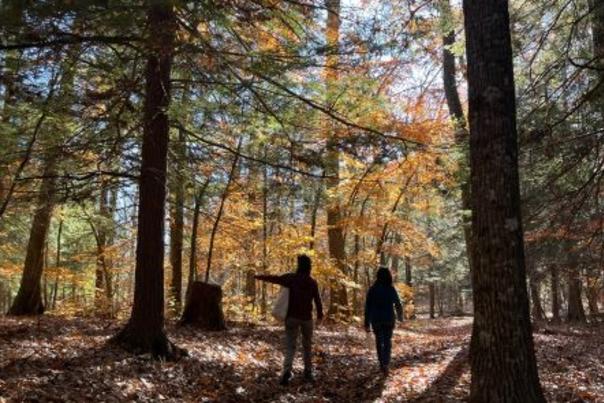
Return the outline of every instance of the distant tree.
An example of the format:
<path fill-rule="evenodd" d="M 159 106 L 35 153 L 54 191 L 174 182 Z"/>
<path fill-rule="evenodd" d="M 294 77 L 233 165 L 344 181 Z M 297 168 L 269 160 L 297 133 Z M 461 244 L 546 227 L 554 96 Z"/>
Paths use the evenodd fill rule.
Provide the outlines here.
<path fill-rule="evenodd" d="M 340 156 L 338 145 L 337 125 L 327 118 L 325 132 L 327 139 L 326 155 L 325 157 L 326 173 L 329 178 L 327 182 L 327 191 L 329 195 L 327 209 L 327 230 L 329 255 L 339 272 L 343 274 L 347 273 L 346 258 L 346 244 L 341 219 L 341 209 L 338 195 Z M 327 94 L 327 102 L 330 108 L 334 107 L 333 103 L 338 99 L 335 89 L 335 84 L 338 79 L 338 63 L 340 27 L 340 0 L 326 0 L 325 5 L 327 12 L 327 21 L 325 33 L 326 41 L 329 51 L 325 65 L 325 82 Z M 335 315 L 346 310 L 348 305 L 347 290 L 340 282 L 331 285 L 329 315 Z"/>

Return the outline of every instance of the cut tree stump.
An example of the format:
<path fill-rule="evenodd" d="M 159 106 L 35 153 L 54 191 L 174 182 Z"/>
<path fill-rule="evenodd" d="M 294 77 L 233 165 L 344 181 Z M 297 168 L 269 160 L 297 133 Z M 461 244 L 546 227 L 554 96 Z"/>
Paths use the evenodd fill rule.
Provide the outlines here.
<path fill-rule="evenodd" d="M 212 330 L 217 331 L 226 329 L 222 304 L 222 288 L 218 285 L 197 281 L 192 283 L 180 323 L 182 325 L 192 325 L 207 330 Z"/>

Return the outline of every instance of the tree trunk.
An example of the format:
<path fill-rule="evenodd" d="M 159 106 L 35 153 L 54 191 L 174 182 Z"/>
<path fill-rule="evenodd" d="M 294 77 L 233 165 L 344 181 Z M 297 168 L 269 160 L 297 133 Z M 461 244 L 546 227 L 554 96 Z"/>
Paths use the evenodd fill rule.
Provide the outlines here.
<path fill-rule="evenodd" d="M 433 280 L 429 284 L 429 315 L 430 319 L 434 319 L 435 317 L 435 285 Z"/>
<path fill-rule="evenodd" d="M 568 301 L 567 322 L 584 323 L 586 322 L 586 318 L 582 300 L 582 282 L 579 270 L 576 266 L 568 269 Z"/>
<path fill-rule="evenodd" d="M 268 266 L 268 168 L 265 164 L 263 168 L 262 209 L 262 272 L 265 273 Z M 266 318 L 267 312 L 267 293 L 266 282 L 262 282 L 261 289 L 260 311 L 263 318 Z M 266 147 L 263 154 L 266 159 Z"/>
<path fill-rule="evenodd" d="M 54 197 L 56 188 L 55 169 L 57 155 L 53 153 L 47 157 L 40 191 L 37 201 L 37 207 L 32 221 L 24 266 L 19 290 L 8 313 L 10 315 L 33 315 L 42 314 L 45 309 L 42 300 L 40 284 L 44 265 L 44 251 L 54 205 Z"/>
<path fill-rule="evenodd" d="M 405 264 L 405 284 L 410 287 L 412 286 L 412 267 L 409 256 L 405 256 L 404 260 Z"/>
<path fill-rule="evenodd" d="M 20 81 L 24 75 L 20 74 L 23 64 L 23 50 L 8 50 L 3 53 L 4 70 L 0 72 L 0 84 L 4 87 L 0 122 L 9 125 L 14 114 Z M 9 204 L 18 178 L 28 161 L 35 141 L 35 132 L 32 140 L 28 146 L 23 160 L 15 175 L 11 178 L 9 166 L 13 161 L 4 158 L 0 159 L 0 221 Z M 23 15 L 27 5 L 22 0 L 5 0 L 0 3 L 0 12 L 3 16 L 3 23 L 9 27 L 9 31 L 18 32 L 23 28 Z M 7 157 L 14 151 L 17 144 L 15 136 L 3 133 L 0 139 L 0 146 Z M 4 41 L 14 39 L 12 35 Z"/>
<path fill-rule="evenodd" d="M 319 211 L 320 204 L 322 197 L 322 191 L 323 187 L 320 182 L 316 190 L 312 208 L 311 213 L 311 220 L 310 235 L 311 239 L 309 243 L 309 249 L 312 250 L 314 249 L 315 245 L 316 228 L 318 209 Z"/>
<path fill-rule="evenodd" d="M 404 260 L 405 266 L 405 284 L 413 289 L 412 268 L 411 261 L 409 256 L 405 256 Z M 412 308 L 405 308 L 406 319 L 415 319 L 414 296 L 412 295 L 410 300 L 407 302 L 407 306 Z"/>
<path fill-rule="evenodd" d="M 455 138 L 456 144 L 461 150 L 463 156 L 459 166 L 458 179 L 460 183 L 461 191 L 461 201 L 463 211 L 462 220 L 466 250 L 469 266 L 472 267 L 471 258 L 472 255 L 471 250 L 472 245 L 471 230 L 471 205 L 469 175 L 468 146 L 469 134 L 467 130 L 466 120 L 458 92 L 456 76 L 457 72 L 455 57 L 450 48 L 455 44 L 455 27 L 452 20 L 453 19 L 450 2 L 449 0 L 440 0 L 440 11 L 441 27 L 443 34 L 443 47 L 442 51 L 443 65 L 443 84 L 447 104 L 455 132 Z"/>
<path fill-rule="evenodd" d="M 527 292 L 518 172 L 515 93 L 508 8 L 508 0 L 463 0 L 468 70 L 471 171 L 472 251 L 472 279 L 474 302 L 474 318 L 470 349 L 472 378 L 470 402 L 545 402 L 539 381 L 534 350 Z"/>
<path fill-rule="evenodd" d="M 335 125 L 326 120 L 325 125 L 325 133 L 327 140 L 327 145 L 325 167 L 326 165 L 328 203 L 327 208 L 328 249 L 330 258 L 341 275 L 347 275 L 347 269 L 344 231 L 342 227 L 340 203 L 338 197 L 340 154 L 338 148 L 338 137 Z M 334 85 L 338 79 L 340 22 L 340 0 L 325 0 L 325 5 L 327 9 L 327 24 L 325 33 L 327 46 L 329 47 L 324 74 L 327 96 L 327 102 L 330 108 L 337 98 L 334 89 Z M 330 295 L 329 316 L 349 317 L 348 299 L 346 288 L 339 279 L 334 279 L 335 283 L 330 284 Z"/>
<path fill-rule="evenodd" d="M 136 254 L 134 300 L 131 316 L 125 327 L 116 336 L 114 340 L 130 351 L 141 353 L 151 353 L 154 357 L 174 358 L 181 352 L 167 338 L 164 327 L 164 230 L 166 187 L 166 171 L 169 131 L 168 117 L 167 112 L 170 100 L 171 83 L 170 79 L 176 27 L 176 15 L 170 2 L 151 2 L 147 9 L 148 31 L 146 69 L 145 73 L 146 85 L 144 104 L 142 153 L 139 193 L 138 228 Z"/>
<path fill-rule="evenodd" d="M 195 198 L 195 202 L 193 214 L 193 217 L 190 246 L 188 281 L 186 295 L 188 295 L 193 282 L 197 280 L 197 242 L 199 222 L 199 217 L 202 201 L 206 190 L 209 185 L 211 178 L 209 175 L 196 195 Z"/>
<path fill-rule="evenodd" d="M 173 311 L 179 313 L 181 308 L 182 300 L 182 262 L 183 244 L 184 222 L 184 161 L 186 154 L 186 145 L 183 131 L 179 130 L 178 142 L 175 145 L 175 150 L 174 154 L 177 159 L 173 165 L 174 167 L 172 193 L 174 197 L 171 214 L 170 229 L 170 261 L 172 272 L 170 287 L 170 295 L 174 304 Z"/>
<path fill-rule="evenodd" d="M 398 253 L 394 253 L 392 257 L 391 262 L 391 269 L 396 281 L 400 281 L 401 277 L 402 277 L 400 271 L 400 257 Z M 402 237 L 399 233 L 395 233 L 394 238 L 394 244 L 396 245 L 400 245 L 402 241 Z"/>
<path fill-rule="evenodd" d="M 555 323 L 561 323 L 560 310 L 560 297 L 559 274 L 557 265 L 552 265 L 550 269 L 551 275 L 551 285 L 552 307 L 552 321 Z"/>
<path fill-rule="evenodd" d="M 110 192 L 107 178 L 101 177 L 99 203 L 99 215 L 101 219 L 96 227 L 91 220 L 91 225 L 95 236 L 97 247 L 97 257 L 95 275 L 95 285 L 94 304 L 98 315 L 105 317 L 113 317 L 112 296 L 111 259 L 107 252 L 110 242 L 112 229 L 110 224 L 113 219 L 113 215 L 109 205 Z"/>
<path fill-rule="evenodd" d="M 239 159 L 239 153 L 242 143 L 240 138 L 237 148 L 237 153 L 234 157 L 227 182 L 220 201 L 219 208 L 217 212 L 211 232 L 209 241 L 207 263 L 205 277 L 205 282 L 208 283 L 210 278 L 211 265 L 212 265 L 213 248 L 215 239 L 222 215 L 227 198 L 229 194 L 231 184 L 234 180 Z"/>
<path fill-rule="evenodd" d="M 537 278 L 536 274 L 531 273 L 529 277 L 530 292 L 532 303 L 532 317 L 534 321 L 541 321 L 545 320 L 545 315 L 541 300 L 541 285 L 538 278 Z M 535 268 L 531 269 L 535 271 Z"/>
<path fill-rule="evenodd" d="M 196 281 L 191 285 L 191 291 L 187 297 L 186 303 L 180 323 L 184 325 L 193 325 L 201 328 L 205 330 L 212 330 L 217 331 L 226 329 L 223 312 L 222 303 L 222 291 L 220 286 Z"/>
<path fill-rule="evenodd" d="M 590 0 L 589 3 L 591 15 L 592 35 L 592 39 L 594 59 L 594 65 L 596 72 L 598 89 L 596 99 L 597 104 L 596 107 L 601 113 L 601 119 L 604 119 L 604 3 L 599 0 Z"/>

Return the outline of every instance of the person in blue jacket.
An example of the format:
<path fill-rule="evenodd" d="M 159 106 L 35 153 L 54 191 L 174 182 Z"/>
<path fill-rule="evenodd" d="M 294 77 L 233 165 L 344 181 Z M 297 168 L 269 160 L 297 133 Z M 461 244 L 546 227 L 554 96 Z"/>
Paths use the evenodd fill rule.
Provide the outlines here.
<path fill-rule="evenodd" d="M 377 355 L 381 370 L 386 376 L 388 373 L 391 354 L 391 342 L 395 325 L 395 309 L 397 319 L 402 322 L 402 307 L 399 296 L 393 285 L 393 281 L 391 273 L 389 269 L 385 267 L 380 267 L 377 272 L 376 280 L 367 293 L 365 307 L 365 328 L 368 333 L 372 328 L 375 335 Z"/>

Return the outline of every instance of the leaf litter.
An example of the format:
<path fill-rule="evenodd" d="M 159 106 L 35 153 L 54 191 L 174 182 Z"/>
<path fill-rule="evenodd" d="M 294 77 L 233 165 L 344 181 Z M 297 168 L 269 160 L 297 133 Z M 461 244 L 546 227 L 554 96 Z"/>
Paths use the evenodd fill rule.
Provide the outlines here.
<path fill-rule="evenodd" d="M 50 315 L 34 319 L 0 318 L 0 402 L 25 401 L 102 401 L 175 402 L 179 401 L 218 402 L 449 402 L 467 401 L 470 382 L 468 347 L 471 322 L 470 318 L 451 318 L 409 321 L 398 327 L 393 340 L 393 355 L 390 374 L 386 379 L 378 371 L 372 344 L 361 329 L 343 325 L 325 325 L 316 330 L 314 343 L 315 383 L 305 383 L 301 378 L 302 369 L 299 354 L 296 362 L 294 379 L 289 387 L 278 386 L 282 355 L 283 332 L 279 326 L 234 324 L 226 332 L 204 332 L 194 328 L 168 326 L 170 337 L 176 344 L 188 350 L 189 356 L 175 362 L 155 361 L 148 355 L 133 356 L 106 342 L 120 328 L 120 322 L 88 318 L 70 318 Z M 534 333 L 541 380 L 548 402 L 604 402 L 604 324 L 579 327 L 563 325 L 541 327 Z"/>

